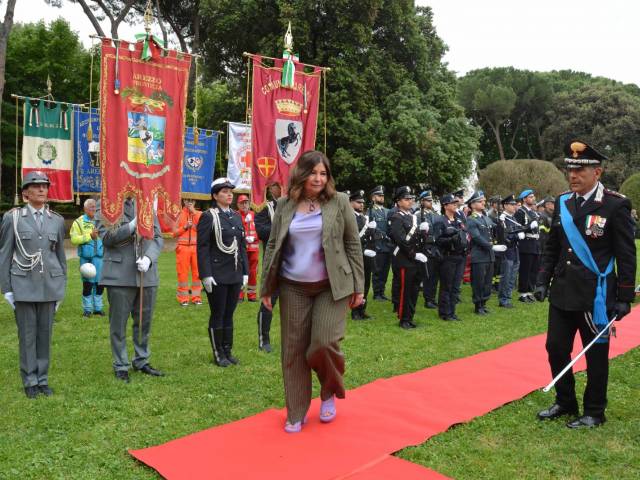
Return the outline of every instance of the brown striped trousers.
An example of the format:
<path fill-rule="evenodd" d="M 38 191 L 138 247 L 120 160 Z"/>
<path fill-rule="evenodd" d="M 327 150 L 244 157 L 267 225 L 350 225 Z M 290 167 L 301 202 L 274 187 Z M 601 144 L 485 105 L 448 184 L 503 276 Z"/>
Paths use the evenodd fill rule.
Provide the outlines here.
<path fill-rule="evenodd" d="M 339 347 L 339 342 L 344 338 L 345 320 L 349 297 L 334 301 L 328 280 L 314 283 L 299 283 L 280 278 L 280 306 L 282 347 L 281 356 L 288 420 L 292 423 L 302 421 L 307 412 L 311 401 L 312 385 L 311 370 L 315 371 L 321 384 L 321 397 L 324 401 L 334 395 L 339 398 L 344 398 L 345 394 L 343 379 L 345 367 L 344 356 Z"/>

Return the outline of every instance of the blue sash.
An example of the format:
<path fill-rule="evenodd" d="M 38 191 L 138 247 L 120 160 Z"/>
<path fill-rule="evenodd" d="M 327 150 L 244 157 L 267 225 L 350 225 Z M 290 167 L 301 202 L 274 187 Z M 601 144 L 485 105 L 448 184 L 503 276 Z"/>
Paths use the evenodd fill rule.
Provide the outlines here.
<path fill-rule="evenodd" d="M 593 257 L 587 244 L 573 221 L 573 218 L 565 204 L 566 200 L 570 198 L 571 194 L 565 194 L 560 197 L 560 216 L 563 229 L 575 254 L 586 268 L 598 276 L 597 283 L 596 294 L 594 299 L 593 316 L 593 322 L 600 331 L 604 329 L 609 322 L 606 309 L 607 281 L 607 277 L 613 270 L 615 257 L 611 258 L 604 272 L 600 272 L 597 264 Z M 602 336 L 596 343 L 604 343 L 608 342 L 608 337 Z"/>

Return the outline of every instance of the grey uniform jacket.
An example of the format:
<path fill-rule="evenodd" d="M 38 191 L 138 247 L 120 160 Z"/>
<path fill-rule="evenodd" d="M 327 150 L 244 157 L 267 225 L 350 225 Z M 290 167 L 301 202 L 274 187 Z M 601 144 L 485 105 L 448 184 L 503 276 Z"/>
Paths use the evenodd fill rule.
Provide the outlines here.
<path fill-rule="evenodd" d="M 493 222 L 489 216 L 474 213 L 467 218 L 467 226 L 469 234 L 471 238 L 471 263 L 487 263 L 495 261 L 495 254 L 492 248 L 493 244 L 493 234 L 492 230 L 494 226 Z"/>
<path fill-rule="evenodd" d="M 27 263 L 26 259 L 22 257 L 18 251 L 18 245 L 13 223 L 13 210 L 8 212 L 4 215 L 0 229 L 0 284 L 3 293 L 13 292 L 15 301 L 22 302 L 49 302 L 63 300 L 65 292 L 67 268 L 63 242 L 65 233 L 64 221 L 61 216 L 47 209 L 43 216 L 42 227 L 38 228 L 36 221 L 29 208 L 25 206 L 14 210 L 18 212 L 17 234 L 27 254 L 33 254 L 42 251 L 42 265 L 39 264 L 29 271 L 19 268 L 16 259 L 23 264 Z"/>
<path fill-rule="evenodd" d="M 107 225 L 102 221 L 99 208 L 96 214 L 96 225 L 103 242 L 104 248 L 103 266 L 100 284 L 107 286 L 135 287 L 140 285 L 140 274 L 137 269 L 136 259 L 141 256 L 148 256 L 152 263 L 148 271 L 144 273 L 143 285 L 147 287 L 158 286 L 159 282 L 157 263 L 158 258 L 162 250 L 163 242 L 157 217 L 154 215 L 154 239 L 142 239 L 140 251 L 136 252 L 135 232 L 131 232 L 129 224 L 135 216 L 134 202 L 128 198 L 124 204 L 123 215 L 119 223 L 112 226 Z"/>

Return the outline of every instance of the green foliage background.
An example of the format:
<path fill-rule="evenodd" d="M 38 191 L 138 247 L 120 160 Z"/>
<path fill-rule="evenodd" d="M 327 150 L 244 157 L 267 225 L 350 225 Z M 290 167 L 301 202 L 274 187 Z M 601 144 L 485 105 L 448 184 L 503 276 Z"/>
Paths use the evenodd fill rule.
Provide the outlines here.
<path fill-rule="evenodd" d="M 541 160 L 507 160 L 507 161 L 495 161 L 479 172 L 479 185 L 484 191 L 503 196 L 513 193 L 517 196 L 520 192 L 527 188 L 533 188 L 537 199 L 541 199 L 550 195 L 555 197 L 560 193 L 568 189 L 568 184 L 563 173 L 555 167 L 553 163 Z"/>
<path fill-rule="evenodd" d="M 632 204 L 632 208 L 636 209 L 640 208 L 640 173 L 636 173 L 627 178 L 622 185 L 620 189 L 620 193 L 621 193 L 629 198 Z"/>

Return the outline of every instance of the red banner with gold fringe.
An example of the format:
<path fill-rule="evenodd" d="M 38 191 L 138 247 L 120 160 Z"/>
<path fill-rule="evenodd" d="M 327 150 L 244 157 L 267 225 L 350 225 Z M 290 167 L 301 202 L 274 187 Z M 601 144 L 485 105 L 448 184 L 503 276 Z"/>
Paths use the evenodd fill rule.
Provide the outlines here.
<path fill-rule="evenodd" d="M 305 65 L 296 61 L 293 88 L 286 88 L 281 85 L 282 66 L 285 60 L 275 59 L 273 68 L 264 65 L 261 57 L 257 56 L 253 58 L 252 121 L 252 201 L 258 208 L 264 205 L 266 188 L 270 183 L 279 182 L 286 190 L 290 170 L 303 152 L 314 149 L 316 136 L 322 68 L 309 66 L 310 72 L 305 71 Z"/>
<path fill-rule="evenodd" d="M 185 116 L 191 55 L 169 50 L 165 52 L 153 42 L 148 42 L 151 56 L 146 60 L 142 60 L 143 42 L 131 43 L 120 40 L 103 39 L 102 44 L 100 91 L 101 95 L 100 150 L 102 182 L 101 201 L 101 216 L 108 223 L 114 223 L 122 216 L 123 202 L 126 197 L 136 198 L 138 232 L 142 237 L 153 238 L 153 206 L 155 197 L 163 198 L 166 216 L 172 221 L 177 220 L 181 208 L 180 204 Z"/>

